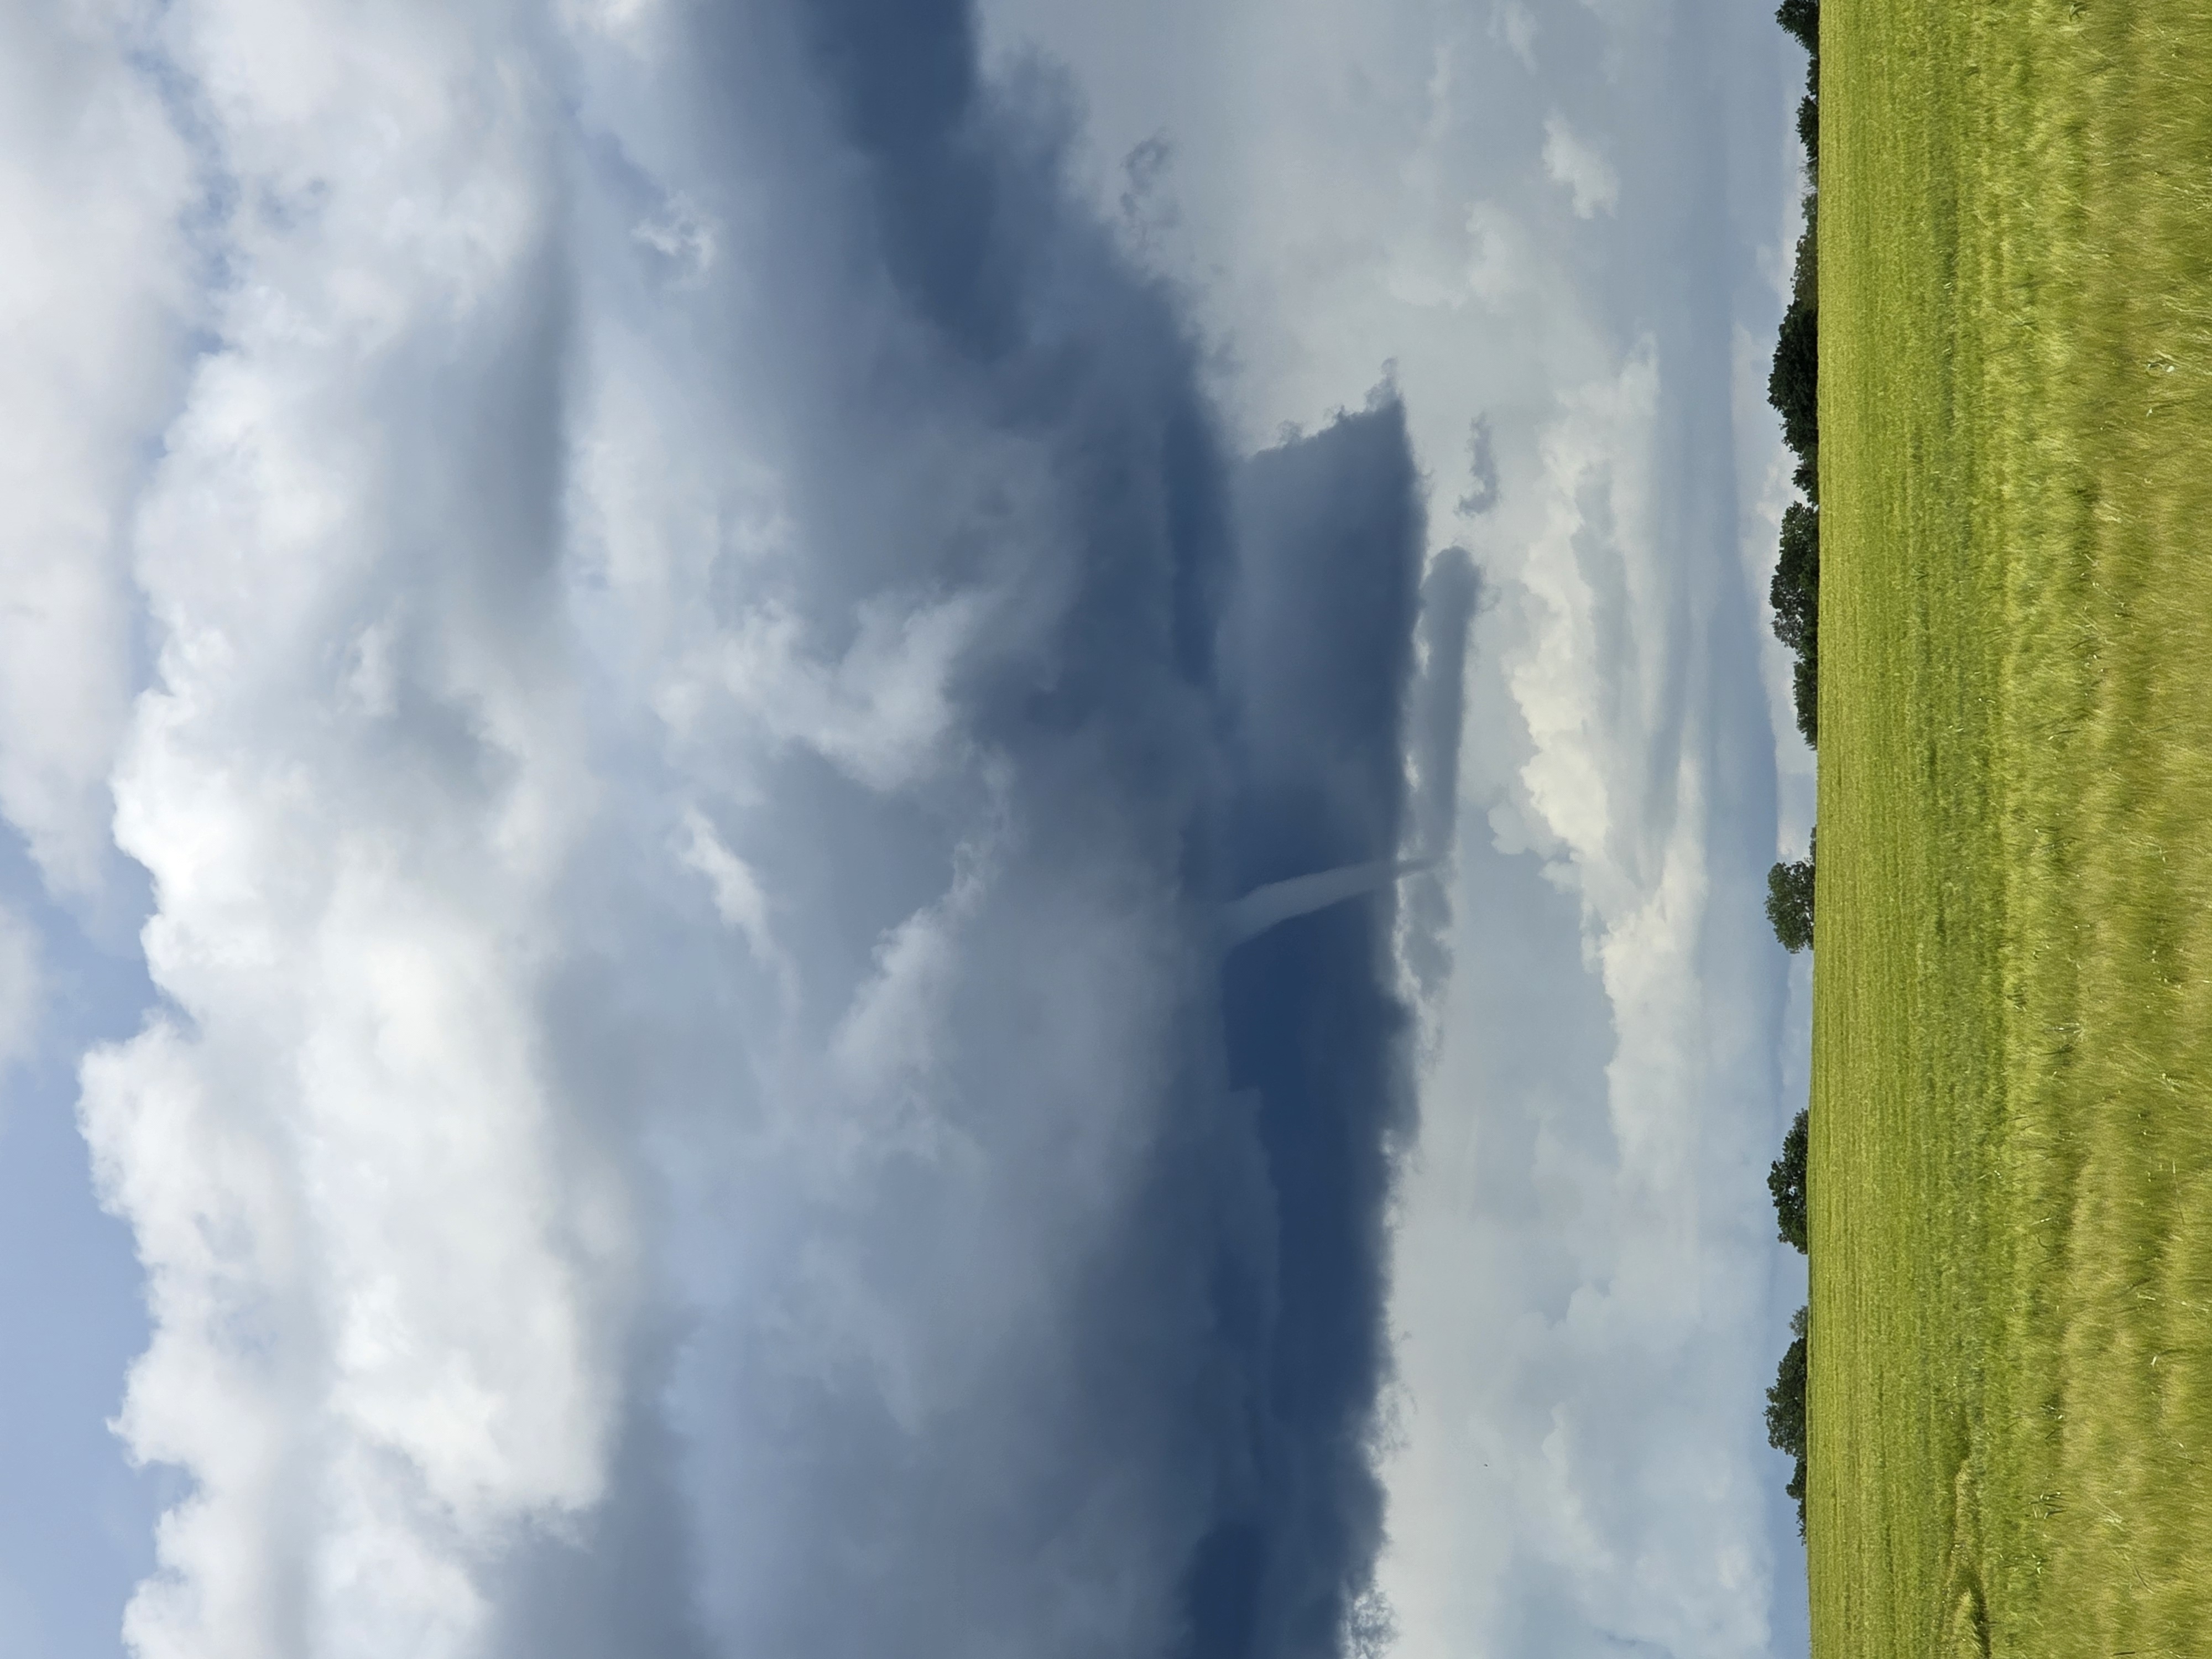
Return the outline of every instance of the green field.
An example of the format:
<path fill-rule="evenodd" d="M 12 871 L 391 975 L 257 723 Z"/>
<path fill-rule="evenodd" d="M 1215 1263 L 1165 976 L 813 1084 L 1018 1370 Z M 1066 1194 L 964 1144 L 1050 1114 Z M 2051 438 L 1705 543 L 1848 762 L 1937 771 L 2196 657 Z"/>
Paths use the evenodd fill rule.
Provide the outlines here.
<path fill-rule="evenodd" d="M 2212 3 L 1828 2 L 1822 21 L 1820 234 L 1821 534 L 1819 846 L 1812 1129 L 1808 1550 L 1814 1656 L 2212 1655 Z"/>

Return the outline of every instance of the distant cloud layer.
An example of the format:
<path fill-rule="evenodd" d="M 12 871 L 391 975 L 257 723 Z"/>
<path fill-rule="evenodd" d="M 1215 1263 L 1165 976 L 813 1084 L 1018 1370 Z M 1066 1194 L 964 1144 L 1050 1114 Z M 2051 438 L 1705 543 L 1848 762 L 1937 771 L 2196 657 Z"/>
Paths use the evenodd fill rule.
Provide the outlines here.
<path fill-rule="evenodd" d="M 132 329 L 129 369 L 42 392 L 67 419 L 76 543 L 27 530 L 11 556 L 93 584 L 70 602 L 90 674 L 66 745 L 11 748 L 0 792 L 58 892 L 100 893 L 99 801 L 155 886 L 143 948 L 161 1000 L 138 1035 L 86 1060 L 81 1111 L 104 1199 L 136 1231 L 154 1327 L 118 1420 L 132 1453 L 188 1474 L 125 1628 L 143 1656 L 883 1653 L 1331 1655 L 1375 1634 L 1388 1198 L 1414 1125 L 1414 1005 L 1448 963 L 1460 686 L 1478 585 L 1464 554 L 1429 563 L 1420 477 L 1395 394 L 1239 459 L 1209 404 L 1191 323 L 1063 180 L 1070 94 L 1043 68 L 985 80 L 966 7 L 944 0 L 737 5 L 260 7 L 195 0 L 125 33 L 47 44 L 106 78 L 118 173 L 152 160 L 110 240 L 56 261 L 207 275 L 188 292 L 118 276 L 87 300 L 86 330 Z M 154 660 L 126 721 L 131 635 L 127 568 Z M 0 994 L 21 1002 L 36 955 L 3 933 Z M 1239 929 L 1231 905 L 1269 884 L 1291 897 Z"/>

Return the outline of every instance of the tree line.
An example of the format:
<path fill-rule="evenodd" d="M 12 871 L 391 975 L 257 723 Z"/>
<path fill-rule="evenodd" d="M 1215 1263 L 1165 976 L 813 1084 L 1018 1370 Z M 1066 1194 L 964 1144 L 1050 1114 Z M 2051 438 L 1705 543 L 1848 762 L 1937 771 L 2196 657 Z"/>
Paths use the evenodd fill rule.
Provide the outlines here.
<path fill-rule="evenodd" d="M 1796 248 L 1790 300 L 1779 329 L 1768 386 L 1769 401 L 1782 418 L 1784 442 L 1798 459 L 1792 479 L 1802 499 L 1791 501 L 1783 514 L 1778 562 L 1769 591 L 1776 635 L 1797 658 L 1792 684 L 1796 722 L 1808 744 L 1817 747 L 1819 526 L 1817 398 L 1818 355 L 1817 231 L 1819 41 L 1819 0 L 1783 0 L 1777 20 L 1809 53 L 1807 90 L 1799 105 L 1796 128 L 1806 156 L 1808 190 L 1803 200 L 1804 228 Z"/>
<path fill-rule="evenodd" d="M 1807 1336 L 1809 1305 L 1799 1309 L 1790 1322 L 1794 1338 L 1780 1361 L 1775 1382 L 1767 1392 L 1765 1419 L 1770 1443 L 1794 1461 L 1794 1472 L 1784 1490 L 1796 1503 L 1801 1538 L 1805 1535 L 1807 1456 Z M 1801 1108 L 1786 1135 L 1781 1157 L 1770 1168 L 1769 1186 L 1776 1207 L 1780 1239 L 1802 1252 L 1808 1252 L 1807 1177 L 1809 1112 Z"/>
<path fill-rule="evenodd" d="M 1817 746 L 1819 524 L 1817 398 L 1817 202 L 1819 127 L 1819 0 L 1782 0 L 1776 21 L 1808 52 L 1807 87 L 1797 110 L 1796 131 L 1805 154 L 1808 188 L 1803 202 L 1804 228 L 1796 250 L 1790 301 L 1780 326 L 1768 387 L 1769 400 L 1782 419 L 1784 441 L 1797 459 L 1793 480 L 1800 496 L 1785 507 L 1770 598 L 1777 636 L 1796 656 L 1792 690 L 1796 724 L 1808 745 Z M 1808 1304 L 1791 1320 L 1792 1338 L 1767 1395 L 1766 1425 L 1770 1443 L 1794 1460 L 1794 1472 L 1785 1491 L 1796 1503 L 1801 1538 L 1806 1529 Z M 1809 1113 L 1801 1109 L 1785 1137 L 1781 1157 L 1770 1167 L 1769 1183 L 1782 1243 L 1808 1252 L 1807 1191 Z M 1766 914 L 1779 942 L 1793 953 L 1813 944 L 1814 845 L 1803 860 L 1777 862 L 1770 871 Z"/>

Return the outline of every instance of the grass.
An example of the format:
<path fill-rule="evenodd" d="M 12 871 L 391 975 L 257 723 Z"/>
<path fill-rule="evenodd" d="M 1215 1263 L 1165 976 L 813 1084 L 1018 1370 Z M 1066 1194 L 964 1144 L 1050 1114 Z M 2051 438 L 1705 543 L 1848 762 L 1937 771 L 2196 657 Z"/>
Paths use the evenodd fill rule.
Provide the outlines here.
<path fill-rule="evenodd" d="M 1820 844 L 1812 1124 L 1808 1556 L 1816 1656 L 2195 1656 L 2212 1651 L 2212 3 L 1954 3 L 1828 0 L 1822 42 Z"/>

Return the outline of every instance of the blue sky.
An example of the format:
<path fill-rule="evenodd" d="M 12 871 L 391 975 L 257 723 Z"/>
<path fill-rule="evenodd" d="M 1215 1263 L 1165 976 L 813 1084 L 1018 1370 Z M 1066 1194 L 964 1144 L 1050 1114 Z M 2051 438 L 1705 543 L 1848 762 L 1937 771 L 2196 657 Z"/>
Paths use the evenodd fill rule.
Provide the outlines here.
<path fill-rule="evenodd" d="M 1803 1269 L 1775 1240 L 1762 1176 L 1804 1090 L 1807 978 L 1765 933 L 1764 871 L 1809 830 L 1812 781 L 1763 604 L 1788 470 L 1762 386 L 1795 234 L 1796 49 L 1755 4 L 991 0 L 106 2 L 0 18 L 0 221 L 25 255 L 0 282 L 9 605 L 0 615 L 0 1645 L 26 1658 L 655 1654 L 1764 1655 L 1805 1651 L 1802 1559 L 1759 1413 Z"/>

